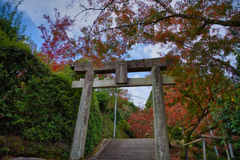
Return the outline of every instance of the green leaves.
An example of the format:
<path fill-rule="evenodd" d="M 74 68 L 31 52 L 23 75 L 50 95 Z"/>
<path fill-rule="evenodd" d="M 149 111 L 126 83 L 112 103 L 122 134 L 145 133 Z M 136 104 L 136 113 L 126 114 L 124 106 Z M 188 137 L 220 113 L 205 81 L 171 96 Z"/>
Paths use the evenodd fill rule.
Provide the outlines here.
<path fill-rule="evenodd" d="M 4 5 L 0 6 L 0 29 L 8 34 L 8 35 L 11 40 L 15 39 L 17 41 L 23 41 L 28 39 L 24 34 L 25 28 L 26 27 L 21 25 L 22 12 L 20 12 L 19 13 L 18 8 L 21 4 L 23 0 L 18 0 L 20 1 L 14 0 L 7 0 Z"/>
<path fill-rule="evenodd" d="M 1 104 L 0 113 L 1 115 L 0 134 L 8 134 L 13 133 L 28 139 L 33 139 L 37 141 L 62 141 L 67 142 L 71 138 L 75 121 L 74 117 L 76 117 L 79 100 L 81 91 L 72 90 L 71 87 L 72 74 L 65 73 L 66 75 L 62 74 L 56 75 L 50 72 L 48 68 L 37 58 L 32 54 L 29 46 L 23 42 L 19 41 L 11 40 L 6 33 L 0 30 L 0 34 L 2 38 L 0 44 L 0 83 L 2 84 L 0 87 L 0 106 Z"/>
<path fill-rule="evenodd" d="M 108 105 L 110 94 L 106 91 L 107 90 L 101 89 L 93 93 L 97 94 L 96 95 L 97 99 L 98 100 L 100 109 L 104 112 L 106 111 L 107 103 Z"/>
<path fill-rule="evenodd" d="M 224 134 L 230 136 L 230 137 L 235 135 L 236 136 L 240 136 L 240 97 L 240 90 L 239 85 L 233 84 L 224 92 L 224 96 L 218 97 L 217 105 L 221 106 L 223 107 L 215 111 L 216 113 L 214 117 L 219 123 L 219 126 Z"/>
<path fill-rule="evenodd" d="M 93 94 L 90 111 L 90 113 L 88 125 L 87 137 L 86 141 L 85 150 L 85 155 L 89 154 L 93 150 L 94 146 L 96 146 L 100 141 L 103 137 L 102 136 L 102 130 L 103 122 L 99 107 L 97 98 L 95 94 Z"/>

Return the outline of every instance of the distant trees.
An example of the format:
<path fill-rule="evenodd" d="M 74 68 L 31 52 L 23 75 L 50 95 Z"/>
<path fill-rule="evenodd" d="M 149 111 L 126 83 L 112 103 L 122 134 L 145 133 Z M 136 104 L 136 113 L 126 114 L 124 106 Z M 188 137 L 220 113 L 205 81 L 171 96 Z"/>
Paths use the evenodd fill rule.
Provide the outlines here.
<path fill-rule="evenodd" d="M 129 116 L 128 122 L 130 126 L 130 128 L 133 132 L 134 135 L 138 138 L 153 138 L 154 136 L 154 131 L 153 114 L 153 109 L 152 107 L 147 110 L 140 110 L 136 112 L 131 113 L 130 118 Z"/>

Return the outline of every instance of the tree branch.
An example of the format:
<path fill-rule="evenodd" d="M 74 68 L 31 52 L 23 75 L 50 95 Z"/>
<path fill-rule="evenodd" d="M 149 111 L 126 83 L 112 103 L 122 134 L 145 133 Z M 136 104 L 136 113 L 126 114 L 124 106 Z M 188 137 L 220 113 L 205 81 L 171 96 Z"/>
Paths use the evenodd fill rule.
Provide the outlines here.
<path fill-rule="evenodd" d="M 228 21 L 218 20 L 208 19 L 204 17 L 196 15 L 184 14 L 176 14 L 173 16 L 182 18 L 187 19 L 197 19 L 197 20 L 205 22 L 207 24 L 217 24 L 225 26 L 231 26 L 240 27 L 240 21 L 236 20 L 226 20 Z"/>
<path fill-rule="evenodd" d="M 153 21 L 147 22 L 141 22 L 130 24 L 123 25 L 115 27 L 112 27 L 101 30 L 97 32 L 93 35 L 92 36 L 89 40 L 93 39 L 95 36 L 103 32 L 105 32 L 111 30 L 116 30 L 114 29 L 118 30 L 131 27 L 135 26 L 148 25 L 153 25 L 159 22 L 160 21 L 171 18 L 171 17 L 175 17 L 173 16 L 167 16 Z"/>
<path fill-rule="evenodd" d="M 195 131 L 204 117 L 208 114 L 209 110 L 208 111 L 209 107 L 208 105 L 207 109 L 203 110 L 202 114 L 200 114 L 202 115 L 198 117 L 197 122 L 195 125 L 196 126 L 193 126 L 192 130 L 188 132 L 190 135 Z"/>
<path fill-rule="evenodd" d="M 206 129 L 200 132 L 196 138 L 200 138 L 202 136 L 200 135 L 210 131 L 218 128 L 218 124 L 216 123 L 214 126 L 210 127 L 207 128 L 209 129 Z"/>
<path fill-rule="evenodd" d="M 83 5 L 80 3 L 79 2 L 80 6 L 81 7 L 85 9 L 83 10 L 74 16 L 74 20 L 75 20 L 77 16 L 78 16 L 84 12 L 92 10 L 93 11 L 101 11 L 101 13 L 99 13 L 98 17 L 94 20 L 93 25 L 95 24 L 95 20 L 96 22 L 97 20 L 100 16 L 105 10 L 107 8 L 116 0 L 112 0 L 112 1 L 102 8 L 103 7 L 99 8 L 87 8 Z"/>
<path fill-rule="evenodd" d="M 101 9 L 100 8 L 101 11 L 98 16 L 94 21 L 91 28 L 90 32 L 92 32 L 93 28 L 100 16 L 105 10 L 107 8 L 116 0 L 113 0 L 105 6 Z"/>
<path fill-rule="evenodd" d="M 200 35 L 201 30 L 204 29 L 207 24 L 204 22 L 202 26 L 197 30 L 196 35 Z"/>
<path fill-rule="evenodd" d="M 174 11 L 169 8 L 160 0 L 154 0 L 155 2 L 160 4 L 165 10 L 166 8 L 166 11 L 174 15 L 176 13 Z"/>
<path fill-rule="evenodd" d="M 212 57 L 211 57 L 213 60 L 219 62 L 220 64 L 225 66 L 231 70 L 232 70 L 233 73 L 239 77 L 240 77 L 240 71 L 235 68 L 229 64 L 229 63 L 219 59 Z"/>
<path fill-rule="evenodd" d="M 195 101 L 201 109 L 203 109 L 201 104 L 194 98 L 196 97 L 193 97 L 187 94 L 185 94 L 183 95 Z"/>

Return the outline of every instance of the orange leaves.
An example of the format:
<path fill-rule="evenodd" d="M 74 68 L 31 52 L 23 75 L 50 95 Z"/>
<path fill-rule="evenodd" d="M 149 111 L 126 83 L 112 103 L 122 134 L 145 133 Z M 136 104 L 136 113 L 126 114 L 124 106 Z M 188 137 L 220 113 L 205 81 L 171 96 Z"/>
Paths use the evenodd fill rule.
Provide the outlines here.
<path fill-rule="evenodd" d="M 89 8 L 84 5 L 80 5 L 80 13 L 97 13 L 94 11 L 99 11 L 96 19 L 89 25 L 82 24 L 79 31 L 83 34 L 77 40 L 73 40 L 76 44 L 71 46 L 72 43 L 67 43 L 67 41 L 71 41 L 67 35 L 67 31 L 73 22 L 69 17 L 60 18 L 60 14 L 55 10 L 56 14 L 55 17 L 56 21 L 53 23 L 49 16 L 44 16 L 50 25 L 49 29 L 42 27 L 41 28 L 45 42 L 43 53 L 56 54 L 64 60 L 60 53 L 66 53 L 65 58 L 71 55 L 69 50 L 73 50 L 81 55 L 98 64 L 103 61 L 112 61 L 126 58 L 128 52 L 134 44 L 159 44 L 163 47 L 169 49 L 169 54 L 180 55 L 182 60 L 185 60 L 188 66 L 195 65 L 198 72 L 208 72 L 205 68 L 210 68 L 218 66 L 224 69 L 229 67 L 229 64 L 219 62 L 214 59 L 218 57 L 226 58 L 239 43 L 239 11 L 231 0 L 213 1 L 202 0 L 196 1 L 177 1 L 174 6 L 171 0 L 159 1 L 127 0 L 88 0 Z M 225 35 L 221 37 L 222 31 L 216 32 L 211 32 L 216 27 L 215 23 L 224 28 Z M 230 68 L 234 67 L 230 63 Z"/>
<path fill-rule="evenodd" d="M 153 109 L 151 108 L 148 110 L 140 110 L 136 112 L 133 112 L 130 117 L 128 121 L 131 127 L 130 128 L 133 132 L 137 139 L 138 138 L 143 138 L 147 136 L 148 137 L 154 137 L 153 127 Z"/>
<path fill-rule="evenodd" d="M 77 49 L 74 47 L 76 47 L 75 43 L 73 39 L 69 38 L 67 32 L 69 31 L 69 27 L 71 27 L 72 26 L 74 21 L 70 19 L 70 18 L 66 16 L 62 18 L 60 17 L 60 13 L 55 8 L 55 21 L 52 21 L 49 16 L 45 15 L 44 16 L 44 17 L 47 21 L 49 23 L 49 27 L 43 26 L 45 25 L 40 25 L 38 28 L 40 29 L 42 33 L 42 37 L 45 41 L 42 45 L 39 55 L 42 59 L 53 71 L 57 71 L 61 70 L 66 63 L 70 61 L 69 60 L 75 56 L 74 50 Z"/>
<path fill-rule="evenodd" d="M 223 83 L 225 78 L 224 74 L 218 69 L 214 68 L 205 68 L 204 66 L 196 64 L 200 61 L 194 61 L 189 60 L 188 62 L 177 64 L 168 69 L 168 73 L 175 77 L 177 84 L 171 88 L 170 87 L 166 87 L 167 92 L 165 98 L 166 112 L 168 119 L 168 124 L 173 126 L 176 125 L 182 126 L 186 133 L 190 133 L 194 136 L 199 133 L 201 133 L 209 130 L 207 122 L 207 116 L 210 120 L 211 116 L 211 111 L 220 107 L 216 103 L 215 94 L 222 97 L 228 85 L 218 85 Z M 191 65 L 187 64 L 190 63 Z"/>
<path fill-rule="evenodd" d="M 178 1 L 172 10 L 170 6 L 171 1 L 164 1 L 165 6 L 155 1 L 150 1 L 128 0 L 130 1 L 117 0 L 110 4 L 111 1 L 93 1 L 89 4 L 97 4 L 103 8 L 109 4 L 108 8 L 102 12 L 98 19 L 96 24 L 89 27 L 83 27 L 81 31 L 85 36 L 78 42 L 88 46 L 82 48 L 81 53 L 96 62 L 101 62 L 107 60 L 115 60 L 123 57 L 132 46 L 137 43 L 152 44 L 163 44 L 163 47 L 169 47 L 171 53 L 180 55 L 181 63 L 177 66 L 171 68 L 171 74 L 176 77 L 178 85 L 166 95 L 166 108 L 169 115 L 169 124 L 183 123 L 187 127 L 193 125 L 197 125 L 197 120 L 208 107 L 216 107 L 213 102 L 213 106 L 209 106 L 209 102 L 214 101 L 212 98 L 212 88 L 208 86 L 213 86 L 222 80 L 220 77 L 224 74 L 221 69 L 231 64 L 220 61 L 215 57 L 220 57 L 223 59 L 231 53 L 233 48 L 239 43 L 239 27 L 230 26 L 224 27 L 219 21 L 235 20 L 239 21 L 239 11 L 236 11 L 230 0 L 216 1 Z M 220 36 L 221 31 L 212 27 L 215 24 L 220 24 L 224 29 L 225 36 Z M 143 122 L 145 118 L 142 116 L 139 120 Z M 141 125 L 137 123 L 132 125 L 136 127 Z M 225 90 L 219 89 L 219 94 Z M 116 23 L 112 26 L 114 19 Z"/>
<path fill-rule="evenodd" d="M 184 107 L 179 100 L 182 98 L 180 92 L 177 90 L 171 87 L 172 88 L 165 88 L 165 89 L 167 93 L 165 97 L 165 103 L 166 111 L 167 121 L 169 126 L 174 126 L 181 123 L 181 121 L 183 121 L 188 120 L 185 117 L 187 113 L 186 109 Z"/>

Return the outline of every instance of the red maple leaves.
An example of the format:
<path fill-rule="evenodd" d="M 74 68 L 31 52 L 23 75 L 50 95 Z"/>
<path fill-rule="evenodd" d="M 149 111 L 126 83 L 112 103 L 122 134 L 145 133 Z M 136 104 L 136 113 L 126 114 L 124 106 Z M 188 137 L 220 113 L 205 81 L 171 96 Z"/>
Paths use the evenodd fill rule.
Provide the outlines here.
<path fill-rule="evenodd" d="M 65 16 L 61 19 L 60 14 L 57 9 L 54 9 L 55 13 L 55 18 L 54 22 L 49 16 L 45 15 L 44 16 L 48 23 L 49 27 L 44 26 L 46 25 L 41 25 L 38 27 L 41 31 L 42 32 L 42 36 L 40 36 L 44 39 L 44 43 L 42 45 L 41 50 L 38 54 L 38 55 L 53 71 L 57 71 L 63 68 L 61 67 L 66 64 L 70 61 L 72 61 L 76 54 L 76 43 L 74 39 L 73 38 L 69 38 L 68 32 L 70 31 L 70 27 L 72 27 L 74 21 L 69 18 L 71 17 Z"/>
<path fill-rule="evenodd" d="M 136 137 L 139 138 L 150 137 L 154 137 L 154 133 L 153 116 L 153 111 L 152 107 L 148 110 L 140 110 L 131 114 L 129 119 L 128 122 L 129 123 L 131 127 L 130 128 L 133 132 Z"/>

